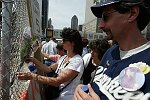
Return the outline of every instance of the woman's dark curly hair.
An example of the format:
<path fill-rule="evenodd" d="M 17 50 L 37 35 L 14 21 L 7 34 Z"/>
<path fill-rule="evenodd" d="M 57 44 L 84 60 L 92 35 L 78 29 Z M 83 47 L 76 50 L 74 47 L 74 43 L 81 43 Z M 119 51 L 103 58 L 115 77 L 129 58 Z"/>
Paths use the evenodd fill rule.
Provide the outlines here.
<path fill-rule="evenodd" d="M 95 51 L 98 55 L 98 59 L 99 57 L 100 61 L 106 51 L 110 48 L 110 46 L 107 40 L 105 39 L 102 40 L 98 39 L 96 40 L 94 40 L 89 43 L 89 47 L 90 49 Z"/>
<path fill-rule="evenodd" d="M 64 28 L 62 31 L 61 37 L 64 39 L 68 40 L 69 41 L 74 42 L 74 52 L 77 54 L 82 55 L 83 48 L 82 39 L 81 35 L 80 35 L 79 31 L 71 29 L 72 28 Z"/>
<path fill-rule="evenodd" d="M 137 18 L 137 26 L 141 32 L 145 27 L 146 27 L 150 20 L 150 6 L 149 8 L 150 4 L 149 0 L 145 1 L 143 3 L 139 4 L 139 14 Z M 131 8 L 133 5 L 131 4 L 129 4 L 125 2 L 121 2 L 114 4 L 114 6 L 113 6 L 116 11 L 119 11 L 117 12 L 124 14 L 122 13 L 126 13 L 129 12 Z"/>

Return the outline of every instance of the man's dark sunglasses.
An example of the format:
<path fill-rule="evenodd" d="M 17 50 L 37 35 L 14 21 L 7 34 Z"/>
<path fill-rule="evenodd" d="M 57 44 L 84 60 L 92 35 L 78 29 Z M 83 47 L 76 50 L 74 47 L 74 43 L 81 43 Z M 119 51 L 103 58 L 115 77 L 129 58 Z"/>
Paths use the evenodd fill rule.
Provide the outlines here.
<path fill-rule="evenodd" d="M 102 13 L 102 19 L 104 22 L 108 21 L 108 20 L 110 16 L 110 14 L 117 12 L 118 11 L 114 10 L 113 11 L 106 13 Z"/>

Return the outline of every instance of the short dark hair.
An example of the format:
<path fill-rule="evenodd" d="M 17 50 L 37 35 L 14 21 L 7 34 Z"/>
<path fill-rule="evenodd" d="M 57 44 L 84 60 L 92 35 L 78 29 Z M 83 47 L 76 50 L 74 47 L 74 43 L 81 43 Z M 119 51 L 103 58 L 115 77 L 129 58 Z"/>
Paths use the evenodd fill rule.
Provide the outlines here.
<path fill-rule="evenodd" d="M 64 39 L 68 40 L 72 42 L 74 42 L 75 46 L 74 44 L 74 52 L 77 54 L 82 55 L 83 47 L 82 42 L 82 38 L 78 30 L 76 30 L 69 28 L 64 28 L 62 31 L 61 37 Z"/>
<path fill-rule="evenodd" d="M 97 40 L 93 40 L 89 43 L 89 47 L 92 51 L 93 49 L 98 55 L 98 57 L 101 61 L 101 59 L 105 53 L 110 47 L 110 46 L 107 40 L 105 39 L 101 40 L 99 39 L 95 39 Z"/>
<path fill-rule="evenodd" d="M 56 47 L 58 49 L 63 50 L 63 44 L 62 43 L 58 43 Z"/>
<path fill-rule="evenodd" d="M 139 14 L 137 18 L 137 25 L 140 31 L 142 31 L 148 24 L 150 20 L 150 10 L 149 12 L 150 9 L 146 8 L 144 4 L 139 4 L 139 11 L 140 9 Z M 131 7 L 133 6 L 131 5 L 127 4 L 129 3 L 122 2 L 117 3 L 113 4 L 114 9 L 120 13 L 123 13 L 121 14 L 129 12 Z"/>
<path fill-rule="evenodd" d="M 85 47 L 89 44 L 89 40 L 86 38 L 82 38 L 82 43 L 84 48 Z"/>

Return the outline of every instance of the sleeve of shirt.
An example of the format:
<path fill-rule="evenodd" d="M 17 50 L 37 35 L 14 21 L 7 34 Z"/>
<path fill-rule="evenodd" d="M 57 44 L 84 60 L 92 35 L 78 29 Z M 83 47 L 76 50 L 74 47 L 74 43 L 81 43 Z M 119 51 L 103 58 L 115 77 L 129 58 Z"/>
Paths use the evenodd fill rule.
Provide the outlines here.
<path fill-rule="evenodd" d="M 83 60 L 82 57 L 75 56 L 77 57 L 72 58 L 70 62 L 67 66 L 68 69 L 74 70 L 78 72 L 81 72 L 84 68 L 83 64 Z"/>

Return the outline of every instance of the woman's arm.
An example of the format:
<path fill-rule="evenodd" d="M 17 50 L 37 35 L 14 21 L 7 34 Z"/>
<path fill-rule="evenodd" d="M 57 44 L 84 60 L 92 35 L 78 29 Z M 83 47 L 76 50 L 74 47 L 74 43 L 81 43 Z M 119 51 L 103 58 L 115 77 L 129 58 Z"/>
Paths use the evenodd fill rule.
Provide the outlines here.
<path fill-rule="evenodd" d="M 55 78 L 51 77 L 38 76 L 38 82 L 45 84 L 48 84 L 54 86 L 59 86 L 59 85 L 72 79 L 79 73 L 73 70 L 67 69 L 65 70 L 63 70 L 65 71 L 61 73 L 58 75 L 59 76 Z"/>
<path fill-rule="evenodd" d="M 49 59 L 53 61 L 57 62 L 60 57 L 61 56 L 57 54 L 55 55 L 50 55 L 43 53 L 45 54 L 41 54 L 48 59 Z"/>
<path fill-rule="evenodd" d="M 17 76 L 19 80 L 34 80 L 43 84 L 46 84 L 54 86 L 59 86 L 59 85 L 72 79 L 78 74 L 78 72 L 70 69 L 65 69 L 63 72 L 58 75 L 59 76 L 55 78 L 53 77 L 49 77 L 43 76 L 29 72 L 23 72 L 17 73 Z"/>

